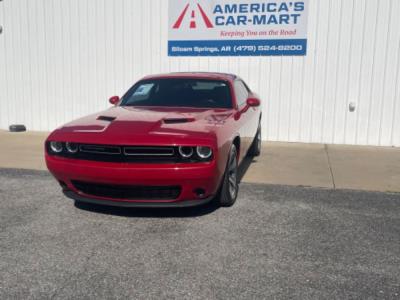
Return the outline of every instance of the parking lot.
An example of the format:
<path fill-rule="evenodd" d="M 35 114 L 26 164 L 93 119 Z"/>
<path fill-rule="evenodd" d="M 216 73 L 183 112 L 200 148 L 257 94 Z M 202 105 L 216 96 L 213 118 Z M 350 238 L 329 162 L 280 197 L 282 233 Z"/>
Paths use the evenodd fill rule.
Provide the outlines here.
<path fill-rule="evenodd" d="M 311 299 L 334 298 L 339 299 L 400 298 L 400 194 L 365 192 L 272 185 L 242 184 L 237 203 L 231 208 L 217 208 L 211 205 L 199 208 L 174 210 L 115 209 L 95 206 L 74 206 L 73 202 L 63 196 L 55 180 L 47 172 L 1 169 L 0 177 L 0 299 L 53 298 L 161 298 L 219 299 L 242 298 L 282 298 Z"/>

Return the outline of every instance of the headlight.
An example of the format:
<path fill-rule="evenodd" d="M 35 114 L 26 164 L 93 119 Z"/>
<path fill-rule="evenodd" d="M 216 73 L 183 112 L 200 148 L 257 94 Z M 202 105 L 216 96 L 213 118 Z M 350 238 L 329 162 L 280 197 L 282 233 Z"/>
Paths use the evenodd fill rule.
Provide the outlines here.
<path fill-rule="evenodd" d="M 182 146 L 179 147 L 179 152 L 182 157 L 185 158 L 189 158 L 193 155 L 193 151 L 194 152 L 192 147 Z"/>
<path fill-rule="evenodd" d="M 207 159 L 211 157 L 212 153 L 212 149 L 209 147 L 202 146 L 198 146 L 197 148 L 196 146 L 196 151 L 198 156 L 202 159 Z"/>
<path fill-rule="evenodd" d="M 50 149 L 55 153 L 61 153 L 63 149 L 62 144 L 61 142 L 52 141 L 51 143 L 50 141 Z"/>
<path fill-rule="evenodd" d="M 66 144 L 66 148 L 68 151 L 68 152 L 73 154 L 78 152 L 78 145 L 74 143 L 67 142 Z"/>

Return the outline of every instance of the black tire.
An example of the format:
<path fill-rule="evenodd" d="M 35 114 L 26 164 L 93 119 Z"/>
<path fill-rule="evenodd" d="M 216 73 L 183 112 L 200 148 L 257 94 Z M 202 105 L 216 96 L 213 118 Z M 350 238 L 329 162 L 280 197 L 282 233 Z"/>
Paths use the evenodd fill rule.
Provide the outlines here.
<path fill-rule="evenodd" d="M 12 132 L 24 132 L 26 131 L 26 127 L 24 125 L 18 124 L 13 124 L 15 125 L 10 125 L 9 127 L 9 131 Z"/>
<path fill-rule="evenodd" d="M 237 199 L 239 187 L 238 182 L 238 170 L 237 151 L 236 146 L 232 144 L 226 168 L 220 189 L 216 199 L 217 199 L 219 205 L 223 207 L 229 207 L 233 205 Z"/>
<path fill-rule="evenodd" d="M 261 119 L 258 126 L 258 129 L 256 135 L 248 152 L 248 156 L 253 157 L 259 156 L 261 152 L 261 147 L 262 143 L 261 138 Z"/>

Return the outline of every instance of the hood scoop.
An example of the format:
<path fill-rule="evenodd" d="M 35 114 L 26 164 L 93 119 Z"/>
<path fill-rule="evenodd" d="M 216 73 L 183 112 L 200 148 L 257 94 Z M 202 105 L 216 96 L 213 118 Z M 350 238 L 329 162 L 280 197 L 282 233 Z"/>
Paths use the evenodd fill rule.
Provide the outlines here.
<path fill-rule="evenodd" d="M 97 117 L 97 120 L 111 122 L 115 120 L 116 118 L 114 117 L 104 116 L 101 116 Z"/>
<path fill-rule="evenodd" d="M 166 124 L 174 124 L 187 123 L 195 121 L 195 118 L 190 118 L 185 117 L 181 118 L 167 118 L 163 119 L 163 122 Z"/>

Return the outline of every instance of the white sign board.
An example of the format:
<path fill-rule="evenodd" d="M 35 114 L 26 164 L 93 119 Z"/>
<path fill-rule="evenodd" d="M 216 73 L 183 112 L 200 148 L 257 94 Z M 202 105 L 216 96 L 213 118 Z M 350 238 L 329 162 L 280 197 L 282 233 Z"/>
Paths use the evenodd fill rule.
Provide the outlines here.
<path fill-rule="evenodd" d="M 298 1 L 286 1 L 282 0 L 270 1 L 222 0 L 169 0 L 169 31 L 168 52 L 169 56 L 227 56 L 278 55 L 305 55 L 307 46 L 307 22 L 308 0 Z"/>

